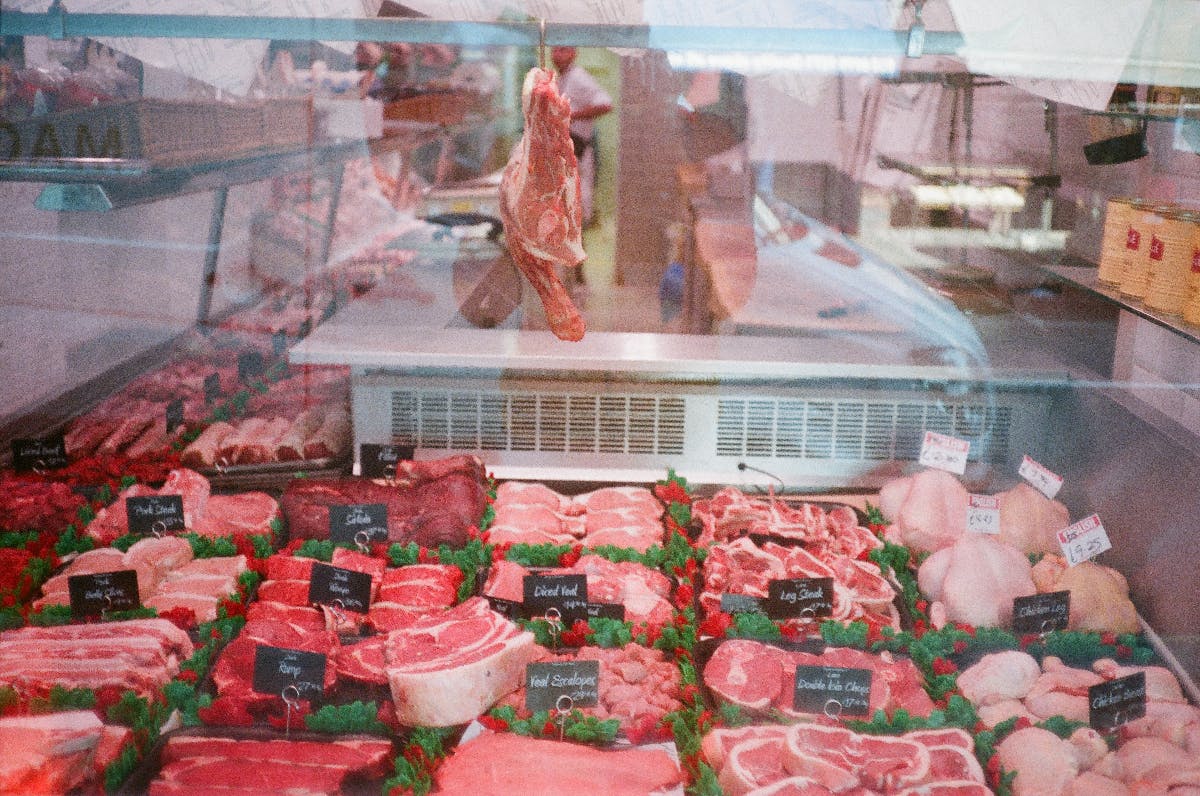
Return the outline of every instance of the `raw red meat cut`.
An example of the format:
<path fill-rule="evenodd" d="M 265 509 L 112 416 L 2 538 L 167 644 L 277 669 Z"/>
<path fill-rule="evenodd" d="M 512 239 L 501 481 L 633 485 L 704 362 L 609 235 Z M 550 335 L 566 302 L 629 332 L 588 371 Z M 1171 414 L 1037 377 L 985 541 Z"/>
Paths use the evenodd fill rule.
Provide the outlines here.
<path fill-rule="evenodd" d="M 338 676 L 368 684 L 386 686 L 388 682 L 385 656 L 386 636 L 381 634 L 352 644 L 344 645 L 339 649 L 336 662 Z"/>
<path fill-rule="evenodd" d="M 437 564 L 417 564 L 404 567 L 388 569 L 383 574 L 378 601 L 413 607 L 449 607 L 456 602 L 458 589 L 463 580 L 463 572 L 457 566 Z"/>
<path fill-rule="evenodd" d="M 0 793 L 13 794 L 66 793 L 91 782 L 96 774 L 94 759 L 106 728 L 92 711 L 68 711 L 40 716 L 8 716 L 0 719 L 0 747 L 5 751 L 0 757 Z"/>
<path fill-rule="evenodd" d="M 279 503 L 271 496 L 262 492 L 246 492 L 233 495 L 213 495 L 209 499 L 204 513 L 191 530 L 197 534 L 213 537 L 228 536 L 241 537 L 251 535 L 264 535 L 270 537 L 273 533 L 272 522 L 281 518 Z"/>
<path fill-rule="evenodd" d="M 582 215 L 578 166 L 569 134 L 570 103 L 558 93 L 553 73 L 535 67 L 526 75 L 522 93 L 525 128 L 519 147 L 504 170 L 500 188 L 500 207 L 507 245 L 513 259 L 540 297 L 551 329 L 559 339 L 574 341 L 582 340 L 585 330 L 584 321 L 556 272 L 558 267 L 573 267 L 587 258 L 582 246 Z"/>
<path fill-rule="evenodd" d="M 573 544 L 577 542 L 592 548 L 608 545 L 646 552 L 650 547 L 664 543 L 663 506 L 650 490 L 640 487 L 608 487 L 572 497 L 561 495 L 543 484 L 515 482 L 506 482 L 497 489 L 497 497 L 493 504 L 495 515 L 487 533 L 487 539 L 494 544 Z"/>
<path fill-rule="evenodd" d="M 470 527 L 478 527 L 486 505 L 482 468 L 471 456 L 472 465 L 459 467 L 430 480 L 391 484 L 364 479 L 298 479 L 289 483 L 281 500 L 292 539 L 324 539 L 329 537 L 329 506 L 361 503 L 382 503 L 387 505 L 389 541 L 412 542 L 432 548 L 444 543 L 457 547 L 468 542 Z"/>
<path fill-rule="evenodd" d="M 681 708 L 679 698 L 681 679 L 678 665 L 659 650 L 631 644 L 623 648 L 609 649 L 585 646 L 572 653 L 556 654 L 540 646 L 534 662 L 594 660 L 600 663 L 599 705 L 580 709 L 584 714 L 602 719 L 619 719 L 621 732 L 635 743 L 658 723 L 665 714 Z M 526 689 L 523 685 L 519 690 L 503 698 L 499 704 L 512 706 L 523 719 L 530 714 L 525 708 Z"/>
<path fill-rule="evenodd" d="M 486 734 L 458 746 L 435 772 L 435 793 L 447 796 L 511 796 L 517 794 L 605 793 L 626 796 L 666 793 L 683 784 L 683 776 L 678 763 L 661 748 L 632 748 L 603 750 L 572 743 L 537 739 L 506 733 Z"/>
<path fill-rule="evenodd" d="M 323 742 L 276 739 L 272 740 L 237 739 L 218 736 L 178 734 L 170 737 L 161 754 L 161 762 L 166 763 L 190 759 L 221 758 L 228 760 L 296 762 L 311 765 L 342 767 L 372 776 L 382 776 L 390 767 L 393 750 L 391 742 L 383 739 L 366 737 L 344 738 Z"/>
<path fill-rule="evenodd" d="M 535 652 L 534 636 L 492 610 L 483 598 L 475 597 L 449 610 L 420 619 L 407 628 L 388 633 L 386 647 L 387 674 L 399 722 L 408 725 L 447 726 L 469 722 L 489 708 L 497 699 L 519 687 L 523 678 L 525 665 Z"/>
<path fill-rule="evenodd" d="M 670 601 L 671 583 L 664 575 L 636 562 L 614 562 L 597 555 L 584 555 L 572 567 L 540 570 L 538 574 L 586 574 L 589 602 L 625 605 L 626 621 L 660 626 L 671 621 L 672 609 Z M 533 573 L 523 566 L 507 560 L 493 562 L 483 589 L 484 595 L 520 603 L 524 598 L 524 577 Z"/>
<path fill-rule="evenodd" d="M 933 709 L 933 703 L 923 689 L 921 675 L 909 659 L 893 658 L 889 653 L 874 654 L 847 648 L 828 648 L 821 654 L 787 650 L 757 641 L 732 639 L 720 644 L 704 667 L 703 678 L 706 685 L 717 697 L 753 712 L 763 712 L 773 709 L 795 717 L 810 715 L 794 711 L 793 704 L 795 670 L 798 665 L 870 669 L 872 673 L 869 713 L 881 709 L 890 714 L 901 707 L 913 715 L 928 716 Z"/>
<path fill-rule="evenodd" d="M 294 556 L 284 553 L 272 554 L 267 560 L 266 567 L 266 576 L 268 580 L 308 580 L 311 576 L 312 567 L 316 559 L 306 557 Z"/>
<path fill-rule="evenodd" d="M 0 633 L 0 685 L 9 685 L 29 694 L 47 694 L 54 684 L 69 688 L 83 687 L 95 689 L 107 686 L 134 690 L 144 696 L 152 695 L 178 673 L 180 662 L 191 656 L 193 648 L 187 634 L 165 619 L 144 619 L 119 622 L 51 627 L 26 627 Z"/>
<path fill-rule="evenodd" d="M 715 729 L 703 738 L 701 749 L 727 794 L 788 794 L 891 794 L 955 796 L 980 796 L 991 793 L 984 784 L 983 773 L 973 755 L 973 741 L 966 732 L 956 729 L 912 732 L 899 736 L 875 736 L 862 734 L 837 726 L 811 723 L 791 725 L 751 725 L 733 729 Z"/>

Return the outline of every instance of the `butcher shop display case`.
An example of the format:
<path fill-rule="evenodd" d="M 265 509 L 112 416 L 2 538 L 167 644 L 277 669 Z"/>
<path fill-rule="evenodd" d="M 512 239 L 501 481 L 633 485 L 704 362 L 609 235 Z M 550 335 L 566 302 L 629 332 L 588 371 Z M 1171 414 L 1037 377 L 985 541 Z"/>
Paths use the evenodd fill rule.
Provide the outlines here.
<path fill-rule="evenodd" d="M 0 10 L 0 515 L 0 738 L 0 791 L 170 793 L 244 780 L 259 791 L 505 793 L 511 773 L 536 769 L 548 792 L 594 791 L 599 777 L 650 793 L 780 792 L 818 784 L 835 792 L 1064 794 L 1194 787 L 1200 780 L 1200 575 L 1195 565 L 1200 465 L 1200 61 L 1189 38 L 1200 14 L 1183 0 L 1148 0 L 1086 15 L 1073 5 L 979 0 L 535 3 L 297 0 L 196 9 L 137 2 L 23 0 Z"/>

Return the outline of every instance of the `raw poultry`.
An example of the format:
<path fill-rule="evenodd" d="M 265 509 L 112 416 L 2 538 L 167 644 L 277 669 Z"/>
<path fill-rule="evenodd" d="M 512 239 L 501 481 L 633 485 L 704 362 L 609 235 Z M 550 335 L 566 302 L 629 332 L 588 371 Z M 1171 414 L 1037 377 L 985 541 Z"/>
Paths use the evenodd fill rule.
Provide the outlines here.
<path fill-rule="evenodd" d="M 965 535 L 952 546 L 939 550 L 928 557 L 918 570 L 918 586 L 931 602 L 929 610 L 932 624 L 939 627 L 950 621 L 967 623 L 978 627 L 1011 625 L 1013 599 L 1036 594 L 1028 558 L 1018 550 L 989 536 L 971 533 Z"/>

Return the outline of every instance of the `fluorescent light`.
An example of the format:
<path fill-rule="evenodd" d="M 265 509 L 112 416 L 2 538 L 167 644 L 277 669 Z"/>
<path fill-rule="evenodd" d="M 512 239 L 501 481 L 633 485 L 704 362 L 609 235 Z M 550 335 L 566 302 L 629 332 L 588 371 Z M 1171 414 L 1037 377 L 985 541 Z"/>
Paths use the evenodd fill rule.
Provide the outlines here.
<path fill-rule="evenodd" d="M 712 52 L 687 50 L 667 52 L 668 62 L 672 68 L 684 70 L 727 70 L 747 74 L 756 74 L 776 72 L 804 72 L 872 74 L 892 75 L 898 71 L 897 57 L 893 56 L 830 53 Z"/>

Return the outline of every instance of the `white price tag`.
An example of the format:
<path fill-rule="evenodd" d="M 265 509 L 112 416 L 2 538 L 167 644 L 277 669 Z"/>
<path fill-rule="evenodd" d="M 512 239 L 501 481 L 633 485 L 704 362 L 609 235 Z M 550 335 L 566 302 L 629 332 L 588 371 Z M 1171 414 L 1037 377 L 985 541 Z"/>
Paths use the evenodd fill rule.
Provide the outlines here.
<path fill-rule="evenodd" d="M 1069 565 L 1073 566 L 1090 559 L 1111 548 L 1111 543 L 1097 514 L 1093 514 L 1057 532 L 1057 539 Z"/>
<path fill-rule="evenodd" d="M 970 445 L 969 441 L 926 430 L 919 457 L 918 463 L 924 466 L 943 470 L 960 475 L 965 473 Z"/>
<path fill-rule="evenodd" d="M 1000 530 L 1000 520 L 999 497 L 992 496 L 969 494 L 966 520 L 966 531 L 971 532 L 989 534 L 998 534 Z"/>
<path fill-rule="evenodd" d="M 1049 499 L 1053 499 L 1060 489 L 1063 483 L 1063 478 L 1026 455 L 1023 459 L 1018 471 L 1019 475 Z"/>

